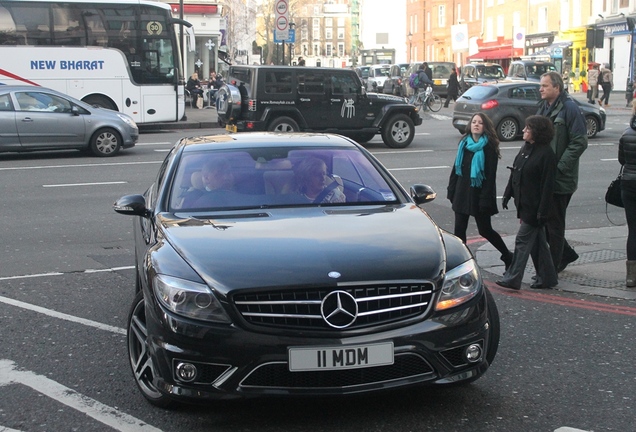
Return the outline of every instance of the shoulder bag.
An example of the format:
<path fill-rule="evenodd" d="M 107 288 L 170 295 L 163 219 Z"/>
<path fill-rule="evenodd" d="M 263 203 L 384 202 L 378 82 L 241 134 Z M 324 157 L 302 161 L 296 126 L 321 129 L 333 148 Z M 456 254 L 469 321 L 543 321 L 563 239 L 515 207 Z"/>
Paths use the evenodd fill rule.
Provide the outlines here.
<path fill-rule="evenodd" d="M 622 166 L 619 174 L 616 179 L 611 182 L 606 192 L 605 196 L 605 200 L 607 204 L 623 208 L 624 207 L 621 194 L 621 184 L 623 168 Z"/>

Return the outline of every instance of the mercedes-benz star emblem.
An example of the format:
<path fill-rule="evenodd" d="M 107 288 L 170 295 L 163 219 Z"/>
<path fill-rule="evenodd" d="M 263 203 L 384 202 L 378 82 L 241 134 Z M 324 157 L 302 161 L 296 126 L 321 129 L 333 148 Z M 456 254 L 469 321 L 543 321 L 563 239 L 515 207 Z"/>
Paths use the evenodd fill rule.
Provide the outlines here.
<path fill-rule="evenodd" d="M 345 328 L 353 324 L 357 318 L 358 310 L 358 306 L 354 297 L 346 291 L 334 291 L 325 296 L 321 304 L 321 313 L 323 318 L 327 324 L 334 328 Z"/>

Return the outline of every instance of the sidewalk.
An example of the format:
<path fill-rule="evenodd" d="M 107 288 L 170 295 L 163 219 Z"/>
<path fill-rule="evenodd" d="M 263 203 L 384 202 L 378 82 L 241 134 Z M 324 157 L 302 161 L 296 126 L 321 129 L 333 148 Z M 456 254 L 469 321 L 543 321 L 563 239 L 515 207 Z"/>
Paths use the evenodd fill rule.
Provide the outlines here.
<path fill-rule="evenodd" d="M 189 104 L 186 104 L 185 115 L 188 119 L 177 122 L 161 122 L 138 125 L 141 132 L 155 132 L 165 130 L 189 129 L 210 128 L 219 128 L 217 113 L 215 107 L 207 107 L 203 109 L 192 108 Z"/>
<path fill-rule="evenodd" d="M 607 227 L 570 230 L 566 230 L 566 237 L 571 246 L 578 252 L 579 258 L 559 274 L 558 290 L 617 298 L 636 299 L 636 288 L 629 288 L 625 287 L 626 265 L 626 255 L 625 251 L 627 232 L 627 227 L 623 225 Z M 475 256 L 481 269 L 493 274 L 497 280 L 504 272 L 504 267 L 500 258 L 500 254 L 490 243 L 486 242 L 477 249 Z M 523 280 L 524 284 L 521 289 L 530 289 L 531 278 L 535 272 L 530 259 Z M 514 250 L 515 235 L 504 237 L 504 241 L 510 250 Z"/>

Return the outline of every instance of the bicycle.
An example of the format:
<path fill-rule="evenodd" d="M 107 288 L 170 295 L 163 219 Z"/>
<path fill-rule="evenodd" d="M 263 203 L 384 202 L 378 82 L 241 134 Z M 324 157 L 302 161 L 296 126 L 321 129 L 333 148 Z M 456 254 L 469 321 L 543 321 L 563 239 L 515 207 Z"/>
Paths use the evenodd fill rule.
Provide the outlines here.
<path fill-rule="evenodd" d="M 433 112 L 438 112 L 442 107 L 442 99 L 438 95 L 434 93 L 432 87 L 428 86 L 425 90 L 419 88 L 412 103 L 417 107 L 419 112 L 425 106 Z"/>

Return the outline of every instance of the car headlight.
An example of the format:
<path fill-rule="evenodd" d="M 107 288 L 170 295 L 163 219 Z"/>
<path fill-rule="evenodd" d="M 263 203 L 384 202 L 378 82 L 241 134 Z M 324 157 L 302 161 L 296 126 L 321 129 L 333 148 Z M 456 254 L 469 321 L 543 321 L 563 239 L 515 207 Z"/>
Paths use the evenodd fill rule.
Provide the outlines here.
<path fill-rule="evenodd" d="M 120 119 L 121 119 L 130 126 L 134 128 L 137 128 L 137 126 L 134 120 L 130 117 L 129 116 L 118 113 L 117 114 Z"/>
<path fill-rule="evenodd" d="M 229 318 L 218 300 L 206 285 L 164 275 L 155 276 L 153 285 L 155 294 L 162 305 L 176 314 L 190 318 L 212 322 L 221 323 L 230 323 Z"/>
<path fill-rule="evenodd" d="M 473 298 L 478 293 L 481 286 L 480 279 L 480 275 L 475 261 L 472 259 L 464 263 L 447 272 L 443 286 L 441 291 L 441 295 L 436 305 L 435 310 L 440 311 L 455 307 Z"/>

